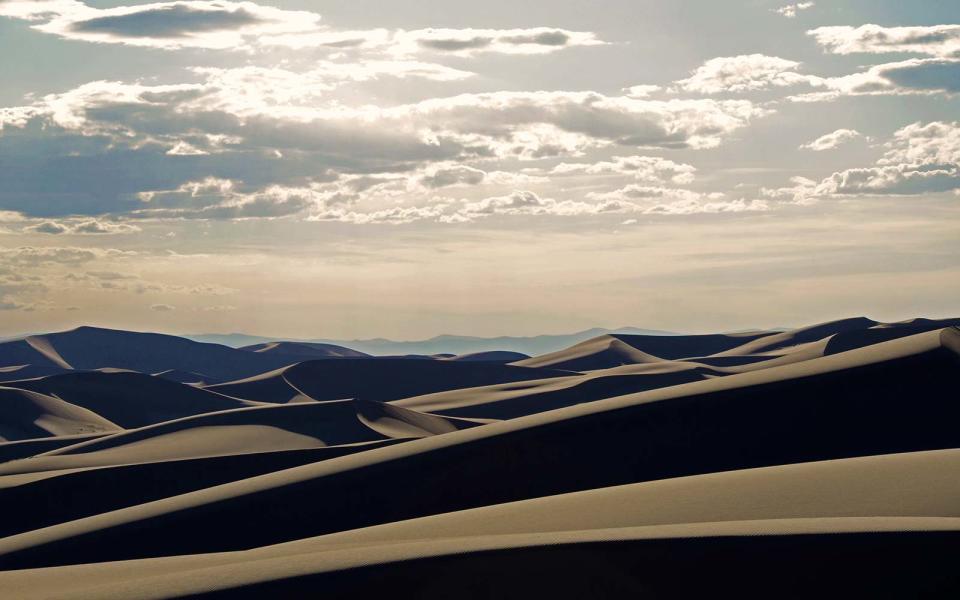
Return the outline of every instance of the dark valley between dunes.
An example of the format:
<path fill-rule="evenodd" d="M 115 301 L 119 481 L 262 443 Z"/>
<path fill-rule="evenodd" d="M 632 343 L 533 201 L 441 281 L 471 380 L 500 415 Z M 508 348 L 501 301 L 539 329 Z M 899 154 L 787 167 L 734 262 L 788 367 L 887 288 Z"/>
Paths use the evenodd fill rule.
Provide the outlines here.
<path fill-rule="evenodd" d="M 960 401 L 960 319 L 879 322 L 860 317 L 786 330 L 703 335 L 603 334 L 532 357 L 509 346 L 481 352 L 380 356 L 328 343 L 271 341 L 238 348 L 163 335 L 86 327 L 0 342 L 0 591 L 15 598 L 339 597 L 666 597 L 726 591 L 748 596 L 805 597 L 815 593 L 910 597 L 960 592 L 960 579 L 953 560 L 960 545 Z"/>

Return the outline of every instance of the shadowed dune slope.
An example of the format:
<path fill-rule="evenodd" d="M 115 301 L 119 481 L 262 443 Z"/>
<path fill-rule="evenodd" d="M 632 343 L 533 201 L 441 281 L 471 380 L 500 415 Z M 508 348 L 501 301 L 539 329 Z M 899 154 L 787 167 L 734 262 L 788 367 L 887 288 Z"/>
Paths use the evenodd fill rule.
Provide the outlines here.
<path fill-rule="evenodd" d="M 514 362 L 531 358 L 530 356 L 518 352 L 506 351 L 487 351 L 485 352 L 479 352 L 468 354 L 448 356 L 448 360 L 457 361 L 485 361 L 507 363 Z"/>
<path fill-rule="evenodd" d="M 899 323 L 880 323 L 864 317 L 839 320 L 792 330 L 763 337 L 719 354 L 723 356 L 742 356 L 754 354 L 770 354 L 791 352 L 795 347 L 827 339 L 826 353 L 830 354 L 850 350 L 885 341 L 960 324 L 960 319 L 946 319 L 940 320 L 920 319 Z"/>
<path fill-rule="evenodd" d="M 737 356 L 770 353 L 784 350 L 801 344 L 818 341 L 833 335 L 844 332 L 865 330 L 878 324 L 876 321 L 863 317 L 853 317 L 809 326 L 766 335 L 725 351 L 713 353 L 718 355 Z"/>
<path fill-rule="evenodd" d="M 833 354 L 867 346 L 920 333 L 931 330 L 954 326 L 960 326 L 960 319 L 947 319 L 939 320 L 918 319 L 902 323 L 880 324 L 865 330 L 858 330 L 838 333 L 828 339 L 825 349 L 825 354 Z"/>
<path fill-rule="evenodd" d="M 236 379 L 275 369 L 293 362 L 288 357 L 248 352 L 214 344 L 201 343 L 170 335 L 131 332 L 90 327 L 80 327 L 73 330 L 0 343 L 0 366 L 22 365 L 51 366 L 62 369 L 91 370 L 107 367 L 128 369 L 144 373 L 153 373 L 172 369 L 202 373 L 216 380 Z"/>
<path fill-rule="evenodd" d="M 604 335 L 580 343 L 567 349 L 541 356 L 526 359 L 511 363 L 517 366 L 536 368 L 552 368 L 573 371 L 586 371 L 609 368 L 627 364 L 639 364 L 657 362 L 661 359 L 638 349 L 614 335 Z"/>
<path fill-rule="evenodd" d="M 60 470 L 223 455 L 310 448 L 381 441 L 387 439 L 412 439 L 474 427 L 481 422 L 438 416 L 378 403 L 345 400 L 281 406 L 270 405 L 202 414 L 80 442 L 29 458 L 0 465 L 0 486 L 14 485 L 20 481 L 34 478 L 17 476 Z"/>
<path fill-rule="evenodd" d="M 538 564 L 526 554 L 537 549 L 564 548 L 589 561 L 576 570 L 604 580 L 610 573 L 600 565 L 620 543 L 648 541 L 658 550 L 679 549 L 671 560 L 694 558 L 685 544 L 708 544 L 736 538 L 736 555 L 745 551 L 756 561 L 751 544 L 767 549 L 806 548 L 795 556 L 804 562 L 777 571 L 782 575 L 809 568 L 816 552 L 831 553 L 843 534 L 870 535 L 868 541 L 853 547 L 839 541 L 844 551 L 873 545 L 884 552 L 847 557 L 843 564 L 850 569 L 851 560 L 896 555 L 902 575 L 907 549 L 918 552 L 927 568 L 915 564 L 909 574 L 933 576 L 942 590 L 955 574 L 939 556 L 960 538 L 960 485 L 954 475 L 960 464 L 960 449 L 826 461 L 703 475 L 591 490 L 438 515 L 237 552 L 0 573 L 0 583 L 32 595 L 60 589 L 84 598 L 120 589 L 135 597 L 160 597 L 205 592 L 276 593 L 312 582 L 320 585 L 345 577 L 365 590 L 372 588 L 349 574 L 377 564 L 377 572 L 366 572 L 371 581 L 404 573 L 431 595 L 436 578 L 453 583 L 446 565 L 460 556 L 469 556 L 474 570 L 486 564 L 484 591 L 495 585 L 496 575 L 515 575 Z M 642 562 L 619 574 L 617 583 L 640 587 L 659 576 Z M 513 559 L 490 569 L 482 553 L 500 551 Z M 416 561 L 425 561 L 441 571 L 428 578 L 419 571 Z M 723 557 L 707 553 L 712 562 Z M 513 598 L 512 586 L 502 590 Z M 557 589 L 564 598 L 568 590 Z M 603 544 L 600 548 L 580 545 Z"/>
<path fill-rule="evenodd" d="M 26 440 L 41 437 L 98 433 L 116 431 L 120 429 L 116 424 L 91 411 L 56 398 L 32 391 L 0 386 L 0 441 Z"/>
<path fill-rule="evenodd" d="M 591 489 L 697 474 L 829 459 L 960 447 L 960 433 L 955 426 L 960 410 L 951 393 L 960 359 L 960 332 L 951 329 L 929 332 L 804 362 L 613 398 L 400 444 L 278 472 L 1 539 L 0 562 L 7 569 L 235 550 L 453 511 Z M 410 473 L 417 473 L 416 485 L 410 485 Z"/>
<path fill-rule="evenodd" d="M 293 362 L 327 358 L 365 358 L 371 355 L 345 347 L 331 344 L 318 343 L 278 341 L 265 343 L 242 347 L 241 350 L 270 355 L 282 355 L 291 358 Z"/>
<path fill-rule="evenodd" d="M 46 365 L 36 365 L 27 364 L 23 365 L 18 365 L 4 366 L 0 367 L 0 384 L 12 381 L 42 377 L 68 372 L 67 370 L 52 364 Z"/>
<path fill-rule="evenodd" d="M 622 395 L 703 380 L 723 373 L 693 363 L 673 362 L 659 362 L 649 364 L 633 365 L 590 372 L 588 374 L 516 383 L 460 389 L 397 400 L 391 404 L 454 417 L 508 419 Z"/>
<path fill-rule="evenodd" d="M 90 371 L 66 373 L 38 379 L 10 382 L 7 386 L 34 391 L 59 398 L 72 404 L 86 408 L 125 428 L 135 428 L 192 415 L 244 407 L 243 402 L 191 386 L 136 372 L 109 372 Z"/>
<path fill-rule="evenodd" d="M 385 401 L 440 391 L 499 383 L 523 381 L 561 376 L 569 373 L 547 369 L 536 369 L 482 362 L 465 362 L 395 358 L 361 359 L 345 359 L 308 361 L 253 378 L 204 388 L 232 397 L 265 402 L 287 402 L 293 399 L 331 400 L 349 398 L 378 401 Z"/>
<path fill-rule="evenodd" d="M 6 536 L 92 515 L 288 468 L 403 442 L 403 439 L 383 439 L 378 441 L 301 449 L 260 452 L 93 467 L 86 467 L 46 472 L 40 477 L 9 487 L 0 488 L 0 510 L 20 510 L 18 518 L 0 521 L 0 536 Z M 76 494 L 75 490 L 93 490 L 109 489 L 111 493 L 92 493 Z M 70 502 L 62 501 L 69 495 Z"/>
<path fill-rule="evenodd" d="M 112 428 L 110 431 L 102 433 L 68 435 L 62 435 L 54 437 L 36 438 L 0 443 L 0 463 L 17 459 L 25 458 L 99 437 L 118 431 Z"/>
<path fill-rule="evenodd" d="M 170 381 L 196 386 L 217 384 L 222 382 L 200 373 L 173 369 L 169 369 L 152 374 L 156 377 Z"/>
<path fill-rule="evenodd" d="M 513 362 L 517 366 L 547 367 L 578 371 L 613 368 L 619 365 L 643 364 L 661 360 L 682 360 L 720 368 L 729 367 L 735 372 L 782 364 L 789 361 L 779 361 L 766 365 L 761 363 L 785 355 L 798 354 L 788 362 L 797 361 L 854 349 L 885 341 L 960 324 L 960 319 L 946 319 L 940 320 L 920 319 L 899 323 L 882 323 L 863 317 L 855 317 L 785 331 L 703 335 L 651 336 L 614 334 L 597 337 L 560 351 Z"/>

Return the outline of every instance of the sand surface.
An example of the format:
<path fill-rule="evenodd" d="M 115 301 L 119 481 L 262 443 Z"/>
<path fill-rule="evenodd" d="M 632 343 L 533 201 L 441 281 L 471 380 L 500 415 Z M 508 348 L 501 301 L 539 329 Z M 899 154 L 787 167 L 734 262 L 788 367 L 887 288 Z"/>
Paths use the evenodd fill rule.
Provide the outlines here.
<path fill-rule="evenodd" d="M 956 597 L 960 589 L 954 558 L 960 546 L 960 409 L 957 395 L 960 355 L 959 320 L 916 319 L 890 324 L 859 317 L 785 331 L 681 336 L 607 334 L 537 357 L 505 351 L 413 357 L 376 357 L 341 346 L 281 341 L 236 349 L 163 335 L 85 328 L 0 343 L 0 511 L 0 588 L 10 598 L 331 597 L 700 597 L 721 591 L 745 596 Z"/>

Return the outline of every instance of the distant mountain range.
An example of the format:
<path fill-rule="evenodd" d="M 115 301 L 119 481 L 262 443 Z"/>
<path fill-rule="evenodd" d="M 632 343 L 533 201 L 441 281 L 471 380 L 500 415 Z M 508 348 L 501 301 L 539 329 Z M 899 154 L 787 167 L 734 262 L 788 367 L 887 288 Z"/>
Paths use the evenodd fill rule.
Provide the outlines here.
<path fill-rule="evenodd" d="M 199 342 L 219 344 L 235 348 L 251 346 L 279 341 L 288 341 L 315 344 L 327 344 L 345 347 L 374 356 L 399 355 L 429 355 L 444 354 L 461 355 L 481 352 L 502 351 L 515 352 L 533 356 L 556 351 L 598 336 L 616 333 L 620 334 L 666 336 L 679 335 L 671 332 L 630 327 L 614 329 L 594 328 L 570 334 L 544 335 L 528 337 L 516 337 L 508 336 L 487 338 L 467 336 L 443 335 L 420 341 L 397 341 L 380 338 L 357 340 L 301 339 L 274 338 L 237 333 L 225 334 L 198 334 L 180 336 Z"/>

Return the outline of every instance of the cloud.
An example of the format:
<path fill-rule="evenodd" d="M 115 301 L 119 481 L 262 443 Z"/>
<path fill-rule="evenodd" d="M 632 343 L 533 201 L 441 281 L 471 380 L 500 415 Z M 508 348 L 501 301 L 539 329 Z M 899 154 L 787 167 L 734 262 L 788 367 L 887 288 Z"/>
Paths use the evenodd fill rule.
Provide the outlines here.
<path fill-rule="evenodd" d="M 699 201 L 688 199 L 666 204 L 660 204 L 647 208 L 643 212 L 648 215 L 660 215 L 677 216 L 703 214 L 743 213 L 754 212 L 763 212 L 770 209 L 769 204 L 762 200 L 754 199 L 749 201 L 745 199 L 729 200 Z"/>
<path fill-rule="evenodd" d="M 11 266 L 31 266 L 60 264 L 73 266 L 87 263 L 100 259 L 116 259 L 129 258 L 137 256 L 136 252 L 117 249 L 86 247 L 58 247 L 46 246 L 42 247 L 26 246 L 6 248 L 0 247 L 0 263 Z"/>
<path fill-rule="evenodd" d="M 589 175 L 604 174 L 630 175 L 639 180 L 655 182 L 664 182 L 668 181 L 678 184 L 687 184 L 693 181 L 696 168 L 689 164 L 679 163 L 659 157 L 645 156 L 615 156 L 609 161 L 602 161 L 594 163 L 560 163 L 551 170 L 551 175 L 576 174 L 580 173 Z"/>
<path fill-rule="evenodd" d="M 807 102 L 814 101 L 829 101 L 845 96 L 896 95 L 930 95 L 960 92 L 960 60 L 932 58 L 933 59 L 915 59 L 872 66 L 865 71 L 845 76 L 826 78 L 812 78 L 810 84 L 827 89 L 826 91 L 803 94 L 791 97 L 793 101 Z"/>
<path fill-rule="evenodd" d="M 234 181 L 212 178 L 186 183 L 174 190 L 166 191 L 150 191 L 139 193 L 145 207 L 131 212 L 133 217 L 160 219 L 207 219 L 211 220 L 276 218 L 296 214 L 314 205 L 317 199 L 316 192 L 308 188 L 291 188 L 279 186 L 271 186 L 262 190 L 248 193 L 237 190 Z"/>
<path fill-rule="evenodd" d="M 715 94 L 727 92 L 738 93 L 803 84 L 809 84 L 818 78 L 800 74 L 795 72 L 801 63 L 781 58 L 759 54 L 719 57 L 709 60 L 692 72 L 689 78 L 676 81 L 673 90 L 709 94 Z"/>
<path fill-rule="evenodd" d="M 361 225 L 370 224 L 386 224 L 397 225 L 426 220 L 438 220 L 450 204 L 449 202 L 442 202 L 427 206 L 400 206 L 366 212 L 362 212 L 338 208 L 326 209 L 311 215 L 307 220 L 316 221 L 336 221 Z"/>
<path fill-rule="evenodd" d="M 0 15 L 28 20 L 35 23 L 32 27 L 37 30 L 69 39 L 99 43 L 112 43 L 172 50 L 184 48 L 225 49 L 233 50 L 248 48 L 249 43 L 265 36 L 283 35 L 314 30 L 320 27 L 320 15 L 305 11 L 287 11 L 250 2 L 235 2 L 227 0 L 183 0 L 99 9 L 78 1 L 30 2 L 9 0 L 0 5 Z"/>
<path fill-rule="evenodd" d="M 150 305 L 150 310 L 157 312 L 168 312 L 176 310 L 176 307 L 168 304 L 157 303 L 159 304 L 154 304 Z"/>
<path fill-rule="evenodd" d="M 949 57 L 960 58 L 960 25 L 942 25 L 899 27 L 885 27 L 873 24 L 867 24 L 858 27 L 842 26 L 820 27 L 807 32 L 821 46 L 827 51 L 836 54 L 870 53 L 874 54 L 908 52 L 922 54 L 935 57 Z"/>
<path fill-rule="evenodd" d="M 337 221 L 356 224 L 390 224 L 395 225 L 426 221 L 449 224 L 469 223 L 496 216 L 533 216 L 562 218 L 619 214 L 670 215 L 710 214 L 761 211 L 770 209 L 764 200 L 728 200 L 720 193 L 705 194 L 685 189 L 638 185 L 632 184 L 614 191 L 588 193 L 584 199 L 558 199 L 545 196 L 529 190 L 516 190 L 504 195 L 490 196 L 475 200 L 463 199 L 435 198 L 428 206 L 399 206 L 367 212 L 337 207 L 320 210 L 310 216 L 308 220 L 323 221 Z"/>
<path fill-rule="evenodd" d="M 493 52 L 505 54 L 542 54 L 576 46 L 595 46 L 604 44 L 593 33 L 543 27 L 536 28 L 496 30 L 497 29 L 455 29 L 435 28 L 396 32 L 390 51 L 399 54 L 410 54 L 423 50 L 467 56 L 485 52 Z"/>
<path fill-rule="evenodd" d="M 273 47 L 377 50 L 395 56 L 406 56 L 424 52 L 471 56 L 479 53 L 542 54 L 577 46 L 592 46 L 604 44 L 592 33 L 545 27 L 518 29 L 445 29 L 393 30 L 379 29 L 351 31 L 339 30 L 323 25 L 319 14 L 314 12 L 285 10 L 245 1 L 219 0 L 179 0 L 99 9 L 75 0 L 6 0 L 0 3 L 0 15 L 30 21 L 34 29 L 68 39 L 97 43 L 110 43 L 170 50 L 189 48 L 242 51 Z"/>
<path fill-rule="evenodd" d="M 160 218 L 268 218 L 295 214 L 319 200 L 315 187 L 345 176 L 423 172 L 422 186 L 438 186 L 451 176 L 459 186 L 480 175 L 455 164 L 579 156 L 591 149 L 617 146 L 639 148 L 711 148 L 768 111 L 746 100 L 649 100 L 587 92 L 495 92 L 436 98 L 392 107 L 348 106 L 324 100 L 324 77 L 246 67 L 238 69 L 196 69 L 205 79 L 199 83 L 155 85 L 100 81 L 43 97 L 30 106 L 6 108 L 0 147 L 0 210 L 17 211 L 33 217 L 55 218 L 71 215 L 133 215 Z M 521 184 L 531 176 L 484 167 L 483 183 Z M 196 190 L 194 184 L 208 180 L 233 182 L 231 188 Z"/>
<path fill-rule="evenodd" d="M 660 85 L 645 84 L 641 84 L 628 87 L 623 90 L 628 97 L 637 98 L 647 98 L 653 94 L 662 90 L 663 89 Z"/>
<path fill-rule="evenodd" d="M 595 200 L 647 201 L 659 201 L 667 199 L 700 200 L 706 196 L 698 192 L 682 188 L 636 184 L 629 184 L 623 187 L 611 191 L 601 192 L 591 192 L 587 194 L 588 198 Z M 716 199 L 724 197 L 722 193 L 716 193 L 708 197 Z"/>
<path fill-rule="evenodd" d="M 648 148 L 711 148 L 720 144 L 724 136 L 747 125 L 751 119 L 765 115 L 769 112 L 746 100 L 717 101 L 709 99 L 657 101 L 605 95 L 594 92 L 559 92 L 502 92 L 471 94 L 427 100 L 417 104 L 391 110 L 392 115 L 404 115 L 456 137 L 465 144 L 473 140 L 484 142 L 488 150 L 499 156 L 539 158 L 576 152 L 590 146 L 615 144 Z"/>
<path fill-rule="evenodd" d="M 822 151 L 834 149 L 846 143 L 863 137 L 858 131 L 850 129 L 838 129 L 833 132 L 824 135 L 806 144 L 801 145 L 799 148 L 815 151 Z"/>
<path fill-rule="evenodd" d="M 867 95 L 928 95 L 960 92 L 960 60 L 937 58 L 914 59 L 871 66 L 863 71 L 844 76 L 828 77 L 799 73 L 800 62 L 759 54 L 711 58 L 694 71 L 689 78 L 676 81 L 670 91 L 712 94 L 753 92 L 792 86 L 804 86 L 821 90 L 790 96 L 792 101 L 829 101 L 844 96 Z"/>
<path fill-rule="evenodd" d="M 799 2 L 801 3 L 789 4 L 776 9 L 771 9 L 775 12 L 787 18 L 795 18 L 799 12 L 806 10 L 815 6 L 815 2 Z"/>
<path fill-rule="evenodd" d="M 450 162 L 431 165 L 412 175 L 406 187 L 407 192 L 427 191 L 438 188 L 474 186 L 487 184 L 498 185 L 511 185 L 531 183 L 549 183 L 549 178 L 528 173 L 492 170 L 486 171 L 469 165 Z"/>
<path fill-rule="evenodd" d="M 427 171 L 420 179 L 420 183 L 428 188 L 437 188 L 461 185 L 477 185 L 481 183 L 486 179 L 487 175 L 485 171 L 465 165 L 459 164 L 450 164 L 448 165 L 437 165 Z"/>
<path fill-rule="evenodd" d="M 262 37 L 257 42 L 262 46 L 283 46 L 300 49 L 312 47 L 318 48 L 361 49 L 401 57 L 419 54 L 447 55 L 463 57 L 471 57 L 486 53 L 517 55 L 532 55 L 553 53 L 567 48 L 606 45 L 594 33 L 545 27 L 534 27 L 522 29 L 431 28 L 414 30 L 388 30 L 383 28 L 370 30 L 340 31 L 333 29 L 318 29 L 314 31 Z"/>
<path fill-rule="evenodd" d="M 464 202 L 455 212 L 443 216 L 439 220 L 450 223 L 467 222 L 495 215 L 542 215 L 565 216 L 596 215 L 606 213 L 628 212 L 635 209 L 634 205 L 617 201 L 588 202 L 572 200 L 557 200 L 550 198 L 543 198 L 531 191 L 515 191 L 507 195 L 485 198 L 481 200 Z"/>
<path fill-rule="evenodd" d="M 960 190 L 960 122 L 932 122 L 927 124 L 915 123 L 899 129 L 885 146 L 887 150 L 883 157 L 873 166 L 854 168 L 836 172 L 819 182 L 802 177 L 792 178 L 793 186 L 775 189 L 762 189 L 762 195 L 774 199 L 787 199 L 797 203 L 810 203 L 822 198 L 873 195 L 923 195 Z"/>
<path fill-rule="evenodd" d="M 538 215 L 571 216 L 634 213 L 649 215 L 673 215 L 714 214 L 728 212 L 768 211 L 768 205 L 762 200 L 747 201 L 742 199 L 733 201 L 724 200 L 721 194 L 702 194 L 688 190 L 646 187 L 631 185 L 613 192 L 590 194 L 587 201 L 571 200 L 557 200 L 542 197 L 530 191 L 518 191 L 508 195 L 493 197 L 467 203 L 454 213 L 440 219 L 447 222 L 464 222 L 494 215 Z"/>
<path fill-rule="evenodd" d="M 86 220 L 63 221 L 48 220 L 22 228 L 27 232 L 40 233 L 56 235 L 66 234 L 71 235 L 107 235 L 136 233 L 141 231 L 140 227 L 127 223 L 117 222 L 94 219 L 84 219 Z"/>
<path fill-rule="evenodd" d="M 887 145 L 888 150 L 874 167 L 847 170 L 836 173 L 821 183 L 822 190 L 835 194 L 899 194 L 910 195 L 950 191 L 960 189 L 960 122 L 932 122 L 927 124 L 915 123 L 898 130 Z"/>

